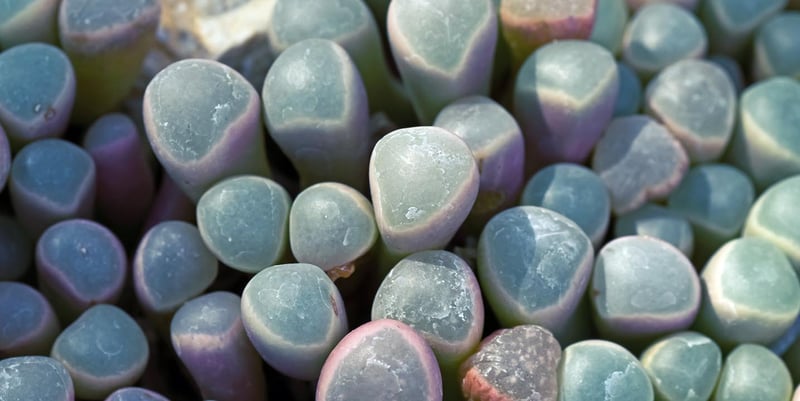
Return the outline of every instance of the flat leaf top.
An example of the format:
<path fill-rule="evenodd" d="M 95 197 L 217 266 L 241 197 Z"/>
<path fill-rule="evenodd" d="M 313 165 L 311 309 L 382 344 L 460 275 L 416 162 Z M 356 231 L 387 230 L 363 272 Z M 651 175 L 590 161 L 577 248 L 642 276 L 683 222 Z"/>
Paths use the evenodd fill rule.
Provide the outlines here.
<path fill-rule="evenodd" d="M 475 38 L 488 26 L 495 15 L 490 0 L 397 0 L 392 3 L 389 12 L 396 25 L 396 31 L 408 45 L 408 54 L 402 55 L 409 59 L 420 58 L 421 62 L 443 71 L 454 71 L 459 70 L 470 51 Z"/>
<path fill-rule="evenodd" d="M 73 219 L 60 222 L 52 226 L 43 233 L 37 244 L 37 258 L 42 262 L 38 269 L 53 271 L 52 276 L 64 278 L 57 285 L 66 287 L 87 301 L 105 297 L 111 290 L 120 286 L 126 274 L 127 262 L 123 248 L 112 232 L 99 224 L 86 220 Z"/>
<path fill-rule="evenodd" d="M 49 120 L 53 117 L 54 109 L 59 108 L 55 104 L 63 94 L 67 87 L 74 84 L 74 75 L 71 63 L 62 50 L 54 46 L 41 43 L 32 43 L 14 47 L 5 51 L 0 54 L 0 109 L 21 121 Z M 66 109 L 58 112 L 68 112 Z"/>
<path fill-rule="evenodd" d="M 148 85 L 145 95 L 145 115 L 150 117 L 150 124 L 155 127 L 154 132 L 148 131 L 151 143 L 174 158 L 184 162 L 198 161 L 211 152 L 214 146 L 243 115 L 247 111 L 252 98 L 257 95 L 248 82 L 237 73 L 228 67 L 217 62 L 206 60 L 189 59 L 173 63 L 157 74 Z"/>
<path fill-rule="evenodd" d="M 33 194 L 37 197 L 64 207 L 75 204 L 85 188 L 94 183 L 95 166 L 91 157 L 87 152 L 71 143 L 60 139 L 42 139 L 25 146 L 15 157 L 12 164 L 11 176 L 14 181 L 16 187 Z"/>

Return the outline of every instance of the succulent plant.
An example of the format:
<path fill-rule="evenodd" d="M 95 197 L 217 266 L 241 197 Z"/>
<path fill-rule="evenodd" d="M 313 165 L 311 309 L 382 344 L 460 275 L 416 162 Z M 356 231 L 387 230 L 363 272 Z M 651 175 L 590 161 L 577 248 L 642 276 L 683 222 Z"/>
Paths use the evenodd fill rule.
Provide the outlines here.
<path fill-rule="evenodd" d="M 143 109 L 146 132 L 151 146 L 160 163 L 175 182 L 195 202 L 216 182 L 235 175 L 250 174 L 265 176 L 269 175 L 261 117 L 260 99 L 254 88 L 238 73 L 221 63 L 209 60 L 190 59 L 176 62 L 161 71 L 150 81 L 144 94 Z"/>
<path fill-rule="evenodd" d="M 218 274 L 218 260 L 205 244 L 196 226 L 182 221 L 167 221 L 158 224 L 147 231 L 141 239 L 133 257 L 131 273 L 134 290 L 140 305 L 154 319 L 163 321 L 165 328 L 172 314 L 185 302 L 202 294 L 212 283 Z"/>
<path fill-rule="evenodd" d="M 381 399 L 390 399 L 400 401 L 442 401 L 442 388 L 441 375 L 434 354 L 422 336 L 409 326 L 396 320 L 383 319 L 366 323 L 347 334 L 335 347 L 325 361 L 316 389 L 316 401 L 327 401 L 345 399 L 355 401 L 365 401 Z"/>
<path fill-rule="evenodd" d="M 288 225 L 291 200 L 287 192 L 280 185 L 269 179 L 257 176 L 244 175 L 227 179 L 217 184 L 204 193 L 197 204 L 196 212 L 199 231 L 209 250 L 221 261 L 232 268 L 249 273 L 256 273 L 280 261 L 288 247 Z"/>
<path fill-rule="evenodd" d="M 114 0 L 61 0 L 58 18 L 59 41 L 74 67 L 76 83 L 75 104 L 72 119 L 86 123 L 118 106 L 132 88 L 147 53 L 153 45 L 161 11 L 160 2 L 156 0 L 131 0 L 121 3 Z"/>
<path fill-rule="evenodd" d="M 622 61 L 617 62 L 619 78 L 619 88 L 617 97 L 614 108 L 613 118 L 633 115 L 639 113 L 642 106 L 643 91 L 641 81 L 632 68 Z"/>
<path fill-rule="evenodd" d="M 240 297 L 230 292 L 212 292 L 197 297 L 184 303 L 177 311 L 171 321 L 170 330 L 171 343 L 183 365 L 188 369 L 203 397 L 220 401 L 264 401 L 266 387 L 261 361 L 246 334 L 242 318 Z"/>
<path fill-rule="evenodd" d="M 625 0 L 597 0 L 595 17 L 591 33 L 588 39 L 604 47 L 613 54 L 619 54 L 622 48 L 622 39 L 629 17 L 629 10 Z"/>
<path fill-rule="evenodd" d="M 38 238 L 51 224 L 71 218 L 92 218 L 96 188 L 96 168 L 90 155 L 78 146 L 61 139 L 44 139 L 30 143 L 18 152 L 12 164 L 9 182 L 9 190 L 13 207 L 19 222 L 32 238 Z"/>
<path fill-rule="evenodd" d="M 676 211 L 654 203 L 646 203 L 642 207 L 619 216 L 615 219 L 613 234 L 614 238 L 637 235 L 654 237 L 669 243 L 677 248 L 688 257 L 691 258 L 694 250 L 695 238 L 692 227 L 689 221 Z"/>
<path fill-rule="evenodd" d="M 593 247 L 600 247 L 606 235 L 611 213 L 610 206 L 610 197 L 605 185 L 598 175 L 591 170 L 581 165 L 569 163 L 556 163 L 545 168 L 536 173 L 526 184 L 520 199 L 520 205 L 538 206 L 555 211 L 575 222 L 591 240 Z"/>
<path fill-rule="evenodd" d="M 652 385 L 646 372 L 636 357 L 624 348 L 614 343 L 603 340 L 587 340 L 567 346 L 563 351 L 558 371 L 559 388 L 558 393 L 558 401 L 589 401 L 613 399 L 624 399 L 634 401 L 652 401 L 654 398 Z"/>
<path fill-rule="evenodd" d="M 612 54 L 603 47 L 588 41 L 564 40 L 550 43 L 538 49 L 527 58 L 518 73 L 514 89 L 514 113 L 522 129 L 526 143 L 526 161 L 528 174 L 546 165 L 556 162 L 584 163 L 611 119 L 619 88 L 619 77 L 617 67 Z"/>
<path fill-rule="evenodd" d="M 464 397 L 473 400 L 487 401 L 497 399 L 501 400 L 520 399 L 536 399 L 542 401 L 556 401 L 558 392 L 558 366 L 562 355 L 561 346 L 548 330 L 536 325 L 521 325 L 513 328 L 499 330 L 486 337 L 481 344 L 479 350 L 462 365 L 463 376 L 462 387 Z"/>
<path fill-rule="evenodd" d="M 774 77 L 751 85 L 742 94 L 739 102 L 738 123 L 726 156 L 726 161 L 740 168 L 752 178 L 757 190 L 760 192 L 781 179 L 800 173 L 800 144 L 793 133 L 800 120 L 800 114 L 794 111 L 800 110 L 800 82 L 787 77 Z"/>
<path fill-rule="evenodd" d="M 44 356 L 21 356 L 0 360 L 0 396 L 3 400 L 14 401 L 30 400 L 36 397 L 54 401 L 74 401 L 75 393 L 72 379 L 62 363 L 55 359 Z"/>
<path fill-rule="evenodd" d="M 412 127 L 394 131 L 381 139 L 374 147 L 369 166 L 370 188 L 378 228 L 387 253 L 399 259 L 408 254 L 422 250 L 442 248 L 451 240 L 468 215 L 477 197 L 479 189 L 479 176 L 477 164 L 468 145 L 455 134 L 438 127 Z"/>
<path fill-rule="evenodd" d="M 335 276 L 347 276 L 355 270 L 358 260 L 366 255 L 377 241 L 378 234 L 372 205 L 366 197 L 354 189 L 343 184 L 328 182 L 314 185 L 299 193 L 292 204 L 289 216 L 289 238 L 292 254 L 299 262 L 313 264 Z"/>
<path fill-rule="evenodd" d="M 101 303 L 115 303 L 121 296 L 128 271 L 128 263 L 125 250 L 117 237 L 105 227 L 92 221 L 83 219 L 70 219 L 55 224 L 46 230 L 39 239 L 36 246 L 36 259 L 37 273 L 40 289 L 53 303 L 57 314 L 63 322 L 71 322 L 93 305 Z"/>
<path fill-rule="evenodd" d="M 95 204 L 98 220 L 103 221 L 116 232 L 124 234 L 126 238 L 136 238 L 141 225 L 152 204 L 155 193 L 155 177 L 148 162 L 147 149 L 133 120 L 124 113 L 111 113 L 98 118 L 89 128 L 83 138 L 82 146 L 91 156 L 96 167 L 96 193 Z"/>
<path fill-rule="evenodd" d="M 714 64 L 707 61 L 689 59 L 676 62 L 663 69 L 648 84 L 645 93 L 645 111 L 665 126 L 682 144 L 692 163 L 708 162 L 718 160 L 722 155 L 732 135 L 736 116 L 737 104 L 735 88 L 724 70 Z"/>
<path fill-rule="evenodd" d="M 701 277 L 704 287 L 702 304 L 694 327 L 716 341 L 722 348 L 727 350 L 741 343 L 754 343 L 767 345 L 778 339 L 794 322 L 800 311 L 800 283 L 786 256 L 775 246 L 763 239 L 746 237 L 729 241 L 714 254 L 702 270 Z M 740 278 L 748 276 L 748 281 Z"/>
<path fill-rule="evenodd" d="M 783 213 L 782 210 L 789 210 L 795 206 L 800 198 L 800 176 L 792 176 L 777 183 L 761 194 L 751 208 L 747 217 L 743 231 L 743 236 L 763 238 L 779 248 L 788 257 L 796 272 L 800 272 L 800 224 L 796 223 L 797 214 Z"/>
<path fill-rule="evenodd" d="M 17 46 L 0 53 L 0 67 L 4 72 L 0 78 L 0 120 L 5 130 L 12 148 L 16 152 L 25 145 L 37 139 L 62 136 L 67 128 L 75 99 L 76 79 L 71 62 L 60 48 L 48 44 L 38 43 L 30 43 Z"/>
<path fill-rule="evenodd" d="M 642 79 L 647 80 L 662 69 L 679 60 L 690 58 L 700 58 L 704 56 L 708 47 L 708 41 L 704 27 L 695 15 L 686 9 L 670 3 L 654 2 L 643 7 L 634 14 L 624 32 L 622 56 L 625 62 L 635 69 Z"/>
<path fill-rule="evenodd" d="M 463 139 L 471 149 L 478 165 L 480 183 L 477 198 L 462 228 L 478 232 L 491 217 L 501 210 L 513 205 L 523 184 L 524 174 L 524 140 L 519 126 L 513 116 L 502 106 L 489 98 L 481 96 L 469 96 L 451 103 L 441 110 L 434 121 L 434 125 L 446 129 Z"/>
<path fill-rule="evenodd" d="M 713 401 L 744 401 L 754 397 L 764 401 L 788 400 L 792 395 L 793 391 L 791 377 L 785 365 L 780 358 L 763 346 L 752 344 L 743 344 L 738 347 L 728 354 L 725 360 L 714 395 Z"/>
<path fill-rule="evenodd" d="M 301 189 L 325 181 L 341 182 L 362 191 L 367 189 L 367 167 L 370 151 L 369 112 L 365 88 L 359 73 L 347 52 L 335 42 L 323 39 L 307 39 L 296 43 L 285 50 L 278 56 L 266 76 L 262 93 L 266 123 L 269 134 L 291 161 L 299 175 Z"/>
<path fill-rule="evenodd" d="M 430 125 L 443 107 L 457 99 L 471 95 L 489 95 L 492 65 L 485 60 L 493 58 L 498 35 L 496 9 L 490 0 L 441 0 L 434 3 L 423 0 L 395 0 L 390 3 L 387 16 L 387 28 L 389 41 L 399 72 L 413 105 L 419 122 L 424 125 Z"/>
<path fill-rule="evenodd" d="M 673 334 L 659 340 L 648 347 L 642 354 L 640 358 L 642 366 L 649 375 L 657 400 L 672 401 L 682 400 L 689 401 L 708 400 L 712 394 L 717 382 L 722 367 L 722 352 L 715 342 L 709 338 L 699 333 L 688 331 Z"/>
<path fill-rule="evenodd" d="M 268 26 L 267 33 L 272 51 L 276 56 L 292 45 L 302 40 L 316 38 L 334 41 L 347 51 L 359 71 L 364 84 L 372 113 L 385 113 L 394 122 L 405 126 L 415 121 L 414 112 L 400 83 L 394 78 L 385 58 L 383 44 L 376 20 L 384 20 L 386 16 L 374 17 L 363 0 L 345 0 L 321 3 L 315 0 L 272 0 L 274 5 Z"/>
<path fill-rule="evenodd" d="M 611 196 L 611 207 L 614 214 L 619 215 L 635 210 L 649 201 L 656 201 L 666 198 L 673 189 L 679 185 L 688 168 L 688 157 L 682 145 L 669 133 L 665 127 L 649 117 L 640 115 L 615 118 L 609 125 L 594 150 L 592 161 L 592 168 L 605 183 Z"/>
<path fill-rule="evenodd" d="M 586 290 L 590 278 L 594 255 L 594 250 L 588 237 L 574 222 L 556 212 L 535 206 L 518 206 L 499 213 L 488 223 L 481 234 L 478 246 L 477 272 L 486 300 L 503 326 L 512 327 L 521 324 L 536 324 L 548 329 L 559 339 L 571 336 L 568 324 Z"/>
<path fill-rule="evenodd" d="M 755 198 L 755 189 L 749 177 L 741 171 L 729 165 L 712 163 L 696 165 L 689 170 L 679 185 L 673 190 L 668 199 L 668 208 L 685 217 L 693 226 L 695 242 L 694 252 L 695 260 L 701 265 L 723 244 L 739 235 Z"/>
<path fill-rule="evenodd" d="M 550 42 L 565 39 L 587 39 L 591 34 L 596 18 L 598 0 L 567 0 L 555 2 L 542 2 L 534 0 L 504 0 L 500 2 L 499 17 L 502 29 L 502 34 L 509 46 L 515 70 L 538 48 Z"/>
<path fill-rule="evenodd" d="M 427 341 L 437 358 L 442 376 L 444 399 L 461 399 L 461 378 L 458 366 L 476 349 L 483 331 L 484 316 L 483 301 L 477 279 L 468 264 L 456 255 L 446 251 L 435 250 L 418 252 L 405 258 L 392 268 L 379 287 L 372 303 L 371 320 L 392 319 L 405 323 L 418 332 Z"/>
<path fill-rule="evenodd" d="M 32 42 L 43 42 L 56 45 L 58 39 L 57 26 L 57 18 L 60 0 L 15 0 L 4 3 L 0 10 L 0 48 L 6 49 L 20 44 Z"/>
<path fill-rule="evenodd" d="M 758 30 L 754 39 L 752 68 L 755 79 L 761 80 L 779 75 L 800 78 L 800 56 L 798 56 L 798 45 L 792 40 L 800 35 L 800 12 L 794 11 L 781 13 L 767 20 Z"/>
<path fill-rule="evenodd" d="M 56 337 L 61 330 L 61 326 L 50 303 L 39 291 L 23 283 L 0 281 L 0 319 L 3 323 L 3 329 L 0 333 L 0 358 L 6 358 L 14 356 L 39 355 L 47 355 Z"/>
<path fill-rule="evenodd" d="M 65 366 L 74 384 L 76 397 L 91 400 L 102 400 L 119 388 L 132 385 L 142 376 L 149 354 L 149 348 L 144 333 L 134 320 L 123 310 L 109 304 L 99 304 L 90 308 L 60 334 L 53 345 L 51 356 Z"/>
<path fill-rule="evenodd" d="M 270 266 L 252 277 L 243 291 L 241 304 L 242 322 L 249 338 L 263 359 L 276 370 L 291 377 L 306 380 L 315 380 L 320 374 L 325 359 L 337 343 L 347 332 L 347 317 L 339 291 L 330 279 L 318 266 L 302 263 Z"/>
<path fill-rule="evenodd" d="M 615 341 L 637 351 L 657 338 L 670 333 L 688 329 L 694 321 L 700 308 L 701 296 L 701 283 L 694 266 L 682 252 L 670 244 L 654 238 L 641 236 L 630 236 L 614 239 L 598 251 L 593 270 L 590 292 L 596 326 L 603 338 Z"/>
<path fill-rule="evenodd" d="M 786 6 L 789 0 L 766 0 L 759 2 L 716 0 L 707 0 L 702 2 L 698 12 L 708 33 L 709 39 L 709 46 L 712 53 L 718 53 L 727 55 L 737 58 L 741 58 L 747 50 L 753 35 L 757 28 L 773 15 L 777 13 Z"/>

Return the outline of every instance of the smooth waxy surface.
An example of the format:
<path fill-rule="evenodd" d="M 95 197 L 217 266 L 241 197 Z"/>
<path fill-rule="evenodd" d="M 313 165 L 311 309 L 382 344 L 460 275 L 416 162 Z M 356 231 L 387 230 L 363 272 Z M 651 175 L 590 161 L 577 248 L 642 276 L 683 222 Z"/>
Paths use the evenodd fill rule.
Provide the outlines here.
<path fill-rule="evenodd" d="M 20 44 L 32 42 L 41 42 L 55 44 L 57 40 L 57 15 L 60 2 L 56 0 L 9 0 L 0 5 L 0 48 L 10 48 Z"/>
<path fill-rule="evenodd" d="M 273 54 L 279 54 L 290 46 L 305 39 L 316 38 L 332 40 L 346 49 L 361 74 L 367 93 L 371 112 L 385 112 L 397 123 L 410 123 L 413 119 L 413 110 L 401 89 L 401 84 L 394 80 L 385 59 L 380 31 L 369 9 L 363 0 L 343 0 L 320 2 L 316 0 L 275 0 L 271 23 L 266 26 Z M 385 18 L 385 13 L 379 19 Z"/>
<path fill-rule="evenodd" d="M 666 128 L 649 117 L 638 115 L 613 119 L 595 148 L 591 167 L 603 180 L 610 193 L 612 211 L 619 215 L 635 210 L 647 202 L 665 198 L 680 182 L 688 167 L 688 156 L 678 141 L 668 132 Z"/>
<path fill-rule="evenodd" d="M 471 149 L 479 168 L 480 184 L 478 196 L 466 224 L 482 227 L 488 219 L 500 209 L 511 204 L 515 199 L 523 183 L 524 173 L 524 140 L 519 126 L 513 116 L 502 106 L 489 98 L 481 96 L 471 96 L 456 101 L 445 107 L 436 117 L 433 125 L 449 130 L 464 140 Z"/>
<path fill-rule="evenodd" d="M 752 183 L 748 176 L 734 167 L 724 164 L 705 164 L 696 166 L 690 169 L 678 187 L 673 190 L 668 199 L 668 208 L 683 216 L 693 225 L 696 241 L 696 255 L 704 260 L 725 242 L 738 235 L 744 223 L 754 199 L 755 191 Z"/>
<path fill-rule="evenodd" d="M 727 161 L 740 168 L 751 176 L 758 190 L 762 190 L 781 179 L 800 172 L 800 138 L 796 134 L 796 129 L 800 124 L 800 82 L 786 77 L 775 77 L 752 85 L 742 93 L 739 105 L 739 123 L 732 139 Z"/>
<path fill-rule="evenodd" d="M 161 12 L 161 2 L 157 0 L 135 0 L 120 2 L 113 0 L 62 0 L 58 16 L 59 42 L 61 46 L 69 56 L 75 70 L 77 86 L 75 105 L 71 120 L 87 124 L 103 114 L 113 111 L 128 95 L 135 83 L 146 56 L 154 42 Z"/>
<path fill-rule="evenodd" d="M 639 113 L 641 106 L 643 94 L 642 84 L 640 79 L 632 68 L 623 62 L 617 62 L 619 78 L 619 89 L 614 108 L 613 117 L 619 117 L 631 115 Z"/>
<path fill-rule="evenodd" d="M 625 62 L 634 68 L 640 76 L 646 79 L 671 64 L 680 60 L 690 58 L 699 58 L 705 55 L 708 43 L 705 30 L 703 26 L 694 14 L 684 8 L 668 3 L 656 3 L 644 6 L 633 16 L 625 30 L 622 55 Z"/>
<path fill-rule="evenodd" d="M 465 361 L 462 369 L 465 373 L 462 383 L 463 394 L 471 399 L 482 400 L 528 400 L 557 401 L 558 385 L 557 371 L 561 356 L 561 348 L 558 342 L 549 331 L 539 326 L 531 325 L 523 325 L 508 329 L 502 329 L 492 334 L 483 341 L 478 352 Z"/>
<path fill-rule="evenodd" d="M 593 260 L 593 248 L 588 237 L 574 222 L 555 212 L 535 206 L 518 206 L 499 213 L 489 222 L 481 234 L 478 246 L 478 275 L 487 300 L 503 325 L 534 324 L 541 325 L 559 336 L 584 293 L 590 277 Z"/>
<path fill-rule="evenodd" d="M 17 282 L 0 282 L 0 358 L 12 356 L 37 355 L 45 355 L 49 353 L 52 344 L 61 328 L 52 307 L 45 297 L 33 288 L 25 284 Z"/>
<path fill-rule="evenodd" d="M 710 49 L 712 53 L 720 53 L 739 58 L 748 50 L 754 31 L 768 19 L 782 9 L 787 4 L 788 0 L 764 0 L 756 2 L 746 1 L 708 0 L 702 2 L 698 12 L 708 32 Z"/>
<path fill-rule="evenodd" d="M 416 330 L 424 337 L 436 354 L 441 365 L 450 365 L 458 362 L 477 346 L 483 330 L 483 304 L 477 280 L 466 262 L 456 255 L 446 251 L 423 251 L 408 256 L 395 265 L 383 281 L 375 296 L 372 306 L 372 320 L 393 319 L 407 324 Z"/>
<path fill-rule="evenodd" d="M 296 196 L 291 208 L 289 219 L 289 236 L 292 254 L 299 262 L 313 264 L 326 271 L 352 263 L 365 254 L 371 249 L 378 236 L 373 209 L 369 200 L 354 189 L 343 184 L 335 183 L 322 183 L 311 186 Z"/>
<path fill-rule="evenodd" d="M 641 207 L 619 216 L 615 219 L 614 238 L 633 235 L 639 235 L 648 236 L 660 239 L 673 245 L 688 257 L 692 257 L 695 240 L 691 224 L 686 218 L 674 211 L 654 203 L 647 203 Z"/>
<path fill-rule="evenodd" d="M 63 321 L 68 322 L 76 318 L 91 306 L 98 303 L 115 303 L 121 295 L 127 272 L 127 258 L 124 248 L 116 236 L 104 226 L 89 220 L 79 219 L 69 219 L 56 224 L 47 229 L 38 240 L 36 248 L 36 263 L 40 289 L 50 298 L 57 313 Z"/>
<path fill-rule="evenodd" d="M 754 41 L 754 49 L 753 70 L 757 79 L 764 79 L 778 75 L 789 76 L 800 80 L 800 47 L 795 40 L 800 36 L 800 12 L 793 11 L 779 14 L 772 18 L 759 28 Z"/>
<path fill-rule="evenodd" d="M 299 173 L 302 187 L 325 181 L 338 181 L 360 189 L 366 186 L 369 152 L 368 107 L 366 93 L 358 71 L 345 50 L 333 41 L 321 39 L 309 39 L 297 43 L 282 52 L 272 65 L 266 77 L 262 93 L 267 128 L 271 136 L 289 158 Z"/>
<path fill-rule="evenodd" d="M 680 332 L 660 340 L 645 350 L 640 359 L 643 367 L 650 377 L 657 400 L 670 401 L 704 401 L 709 399 L 715 387 L 722 366 L 722 354 L 720 348 L 710 338 L 695 332 Z"/>
<path fill-rule="evenodd" d="M 113 305 L 101 304 L 92 307 L 84 313 L 58 336 L 52 350 L 51 356 L 64 364 L 74 381 L 76 397 L 93 400 L 102 399 L 118 388 L 131 385 L 139 379 L 143 372 L 149 356 L 149 347 L 143 331 L 127 313 Z"/>
<path fill-rule="evenodd" d="M 54 401 L 73 401 L 75 396 L 72 379 L 62 363 L 52 358 L 41 356 L 25 356 L 21 357 L 9 358 L 0 361 L 0 399 L 7 401 L 28 401 L 36 398 Z"/>
<path fill-rule="evenodd" d="M 629 12 L 625 0 L 597 0 L 596 16 L 589 40 L 603 46 L 611 52 L 615 54 L 619 53 L 621 49 L 624 30 L 628 20 Z"/>
<path fill-rule="evenodd" d="M 241 304 L 243 324 L 251 341 L 262 357 L 275 369 L 288 376 L 305 380 L 314 380 L 319 376 L 324 360 L 347 331 L 347 318 L 342 299 L 337 288 L 319 267 L 310 264 L 296 263 L 269 267 L 253 277 L 243 291 Z"/>
<path fill-rule="evenodd" d="M 122 237 L 133 237 L 139 234 L 139 229 L 151 206 L 155 193 L 155 179 L 152 168 L 149 162 L 151 157 L 150 150 L 142 140 L 139 130 L 131 117 L 122 113 L 109 113 L 97 119 L 88 129 L 83 139 L 83 147 L 93 158 L 97 171 L 96 207 L 99 220 L 104 222 Z"/>
<path fill-rule="evenodd" d="M 146 132 L 154 152 L 165 169 L 186 194 L 195 201 L 216 182 L 227 177 L 239 174 L 249 174 L 264 175 L 268 174 L 258 94 L 244 78 L 232 69 L 217 62 L 209 60 L 190 59 L 176 62 L 159 72 L 150 82 L 145 93 L 143 107 Z"/>
<path fill-rule="evenodd" d="M 563 352 L 559 369 L 559 384 L 558 401 L 605 401 L 609 400 L 644 401 L 652 401 L 654 397 L 652 386 L 647 374 L 640 363 L 630 352 L 618 345 L 604 340 L 587 340 L 566 347 Z"/>
<path fill-rule="evenodd" d="M 526 142 L 526 157 L 531 171 L 531 165 L 543 166 L 549 163 L 562 161 L 581 163 L 586 159 L 611 118 L 619 88 L 619 77 L 617 67 L 612 54 L 601 46 L 588 41 L 564 40 L 545 45 L 532 54 L 521 67 L 514 88 L 514 112 L 524 133 Z"/>
<path fill-rule="evenodd" d="M 727 357 L 723 366 L 714 396 L 713 401 L 742 401 L 756 399 L 767 401 L 782 401 L 789 400 L 792 395 L 792 381 L 788 370 L 781 359 L 765 347 L 752 344 L 743 344 L 732 351 Z"/>
<path fill-rule="evenodd" d="M 520 199 L 520 204 L 543 207 L 559 213 L 576 223 L 592 241 L 593 246 L 599 247 L 604 239 L 610 218 L 610 199 L 608 191 L 600 177 L 591 170 L 581 165 L 566 163 L 559 163 L 547 167 L 539 171 L 527 182 Z"/>
<path fill-rule="evenodd" d="M 598 0 L 568 0 L 553 2 L 549 1 L 521 0 L 507 0 L 500 2 L 499 11 L 500 22 L 503 36 L 509 45 L 514 65 L 519 67 L 531 53 L 541 46 L 556 39 L 587 39 L 591 34 L 597 12 Z"/>
<path fill-rule="evenodd" d="M 75 97 L 75 77 L 72 65 L 62 50 L 54 46 L 41 43 L 19 45 L 0 54 L 0 68 L 4 72 L 0 77 L 0 121 L 9 137 L 12 147 L 16 150 L 37 139 L 62 136 L 67 128 Z"/>
<path fill-rule="evenodd" d="M 206 192 L 198 202 L 197 209 L 197 221 L 201 236 L 212 253 L 222 262 L 233 268 L 244 272 L 255 273 L 277 262 L 283 255 L 287 247 L 287 236 L 290 205 L 291 201 L 287 192 L 278 184 L 266 178 L 255 176 L 238 176 L 220 182 Z"/>
<path fill-rule="evenodd" d="M 261 359 L 248 338 L 242 323 L 241 310 L 241 299 L 234 293 L 218 291 L 199 296 L 183 304 L 173 317 L 170 327 L 170 337 L 172 345 L 178 357 L 189 372 L 204 398 L 222 401 L 235 400 L 264 401 L 265 397 L 265 384 Z"/>
<path fill-rule="evenodd" d="M 798 213 L 786 212 L 794 209 L 800 200 L 800 176 L 793 176 L 777 183 L 762 194 L 750 210 L 743 231 L 743 235 L 763 238 L 779 248 L 789 257 L 795 271 L 800 272 L 800 222 Z"/>
<path fill-rule="evenodd" d="M 177 221 L 168 221 L 159 224 L 150 229 L 140 241 L 135 254 L 132 267 L 133 283 L 140 303 L 148 312 L 161 313 L 173 312 L 184 302 L 202 293 L 216 278 L 218 270 L 218 261 L 204 243 L 197 227 L 189 223 Z"/>
<path fill-rule="evenodd" d="M 680 250 L 663 241 L 649 237 L 630 236 L 617 239 L 605 245 L 598 253 L 594 267 L 591 288 L 591 299 L 599 332 L 606 338 L 637 345 L 665 334 L 688 328 L 694 320 L 700 307 L 701 293 L 700 281 L 693 265 Z"/>
<path fill-rule="evenodd" d="M 479 189 L 479 176 L 477 165 L 470 149 L 465 142 L 454 134 L 438 127 L 415 127 L 396 130 L 382 138 L 374 147 L 370 163 L 370 187 L 377 223 L 381 236 L 389 251 L 398 254 L 408 254 L 416 251 L 439 248 L 446 245 L 466 218 L 474 203 Z"/>
<path fill-rule="evenodd" d="M 48 227 L 56 222 L 69 218 L 80 217 L 89 218 L 92 214 L 95 192 L 95 165 L 87 152 L 69 142 L 57 139 L 43 139 L 27 145 L 16 155 L 12 164 L 9 186 L 12 201 L 18 220 L 32 237 L 37 237 Z"/>
<path fill-rule="evenodd" d="M 328 356 L 317 384 L 316 400 L 325 401 L 341 400 L 364 401 L 379 400 L 416 401 L 438 401 L 442 399 L 441 375 L 434 354 L 423 338 L 415 331 L 403 323 L 393 320 L 384 319 L 367 323 L 352 331 L 344 337 Z"/>
<path fill-rule="evenodd" d="M 713 161 L 721 157 L 732 135 L 737 108 L 737 98 L 734 86 L 724 70 L 710 62 L 698 60 L 681 60 L 662 70 L 647 86 L 645 105 L 648 114 L 652 116 L 668 128 L 673 135 L 680 141 L 693 163 Z"/>
<path fill-rule="evenodd" d="M 423 0 L 398 0 L 390 3 L 387 16 L 387 32 L 394 58 L 419 120 L 423 124 L 431 124 L 441 109 L 453 101 L 468 95 L 488 95 L 492 64 L 485 61 L 493 58 L 498 35 L 496 11 L 491 0 L 441 0 L 434 3 Z"/>
<path fill-rule="evenodd" d="M 722 246 L 710 259 L 700 275 L 704 285 L 703 300 L 695 327 L 715 340 L 724 349 L 742 343 L 769 344 L 776 340 L 791 326 L 800 311 L 800 283 L 787 258 L 778 248 L 763 239 L 746 237 L 733 240 Z"/>
<path fill-rule="evenodd" d="M 424 337 L 436 355 L 441 371 L 445 399 L 460 399 L 462 377 L 458 369 L 462 361 L 475 350 L 483 332 L 484 307 L 479 284 L 470 267 L 463 259 L 449 252 L 437 250 L 415 253 L 403 259 L 391 269 L 379 287 L 372 303 L 371 320 L 393 319 L 407 324 Z"/>

